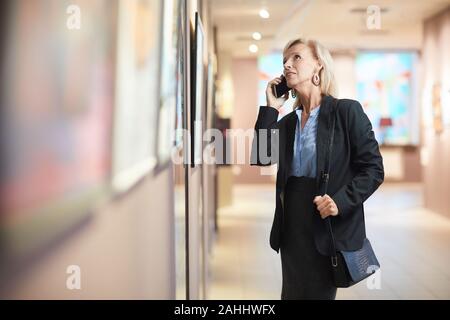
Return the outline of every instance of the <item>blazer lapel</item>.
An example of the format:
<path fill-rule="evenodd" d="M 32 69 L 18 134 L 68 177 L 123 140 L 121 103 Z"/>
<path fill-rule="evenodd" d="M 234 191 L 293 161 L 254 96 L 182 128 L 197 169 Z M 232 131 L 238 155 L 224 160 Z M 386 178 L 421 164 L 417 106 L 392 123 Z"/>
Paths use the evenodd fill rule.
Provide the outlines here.
<path fill-rule="evenodd" d="M 297 122 L 298 117 L 296 112 L 294 111 L 289 114 L 287 119 L 286 128 L 286 140 L 285 157 L 286 161 L 285 165 L 284 180 L 283 187 L 287 181 L 287 179 L 289 176 L 291 170 L 293 155 L 293 147 L 295 139 L 295 133 Z"/>
<path fill-rule="evenodd" d="M 316 177 L 316 184 L 318 192 L 322 192 L 319 190 L 320 186 L 321 178 L 324 168 L 325 157 L 328 147 L 329 132 L 328 125 L 331 107 L 333 101 L 333 97 L 329 96 L 324 96 L 322 99 L 321 106 L 319 111 L 318 120 L 318 124 L 316 140 L 316 170 L 317 168 Z"/>

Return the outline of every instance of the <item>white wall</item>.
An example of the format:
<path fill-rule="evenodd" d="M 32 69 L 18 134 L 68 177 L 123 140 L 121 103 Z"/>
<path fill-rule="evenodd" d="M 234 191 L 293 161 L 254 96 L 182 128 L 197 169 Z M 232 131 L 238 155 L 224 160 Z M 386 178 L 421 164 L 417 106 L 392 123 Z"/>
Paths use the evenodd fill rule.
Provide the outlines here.
<path fill-rule="evenodd" d="M 93 219 L 79 231 L 41 257 L 23 274 L 12 280 L 2 298 L 17 299 L 173 299 L 175 295 L 173 198 L 172 171 L 170 167 L 155 177 L 149 176 L 122 198 L 104 205 L 93 213 Z M 66 285 L 66 268 L 70 265 L 79 265 L 81 269 L 81 290 L 67 290 Z"/>
<path fill-rule="evenodd" d="M 356 82 L 355 59 L 354 54 L 350 53 L 345 54 L 333 54 L 336 80 L 338 85 L 338 98 L 356 99 Z"/>
<path fill-rule="evenodd" d="M 435 130 L 433 119 L 432 97 L 431 92 L 433 84 L 441 83 L 441 99 L 442 111 L 448 115 L 442 118 L 450 119 L 450 41 L 450 6 L 446 10 L 426 21 L 425 26 L 423 55 L 424 65 L 424 83 L 422 107 L 423 115 L 423 121 L 422 125 L 423 139 L 422 161 L 424 176 L 425 206 L 430 209 L 450 217 L 450 197 L 448 197 L 448 191 L 450 188 L 450 167 L 448 163 L 450 156 L 450 121 L 444 122 L 443 130 L 439 135 Z"/>

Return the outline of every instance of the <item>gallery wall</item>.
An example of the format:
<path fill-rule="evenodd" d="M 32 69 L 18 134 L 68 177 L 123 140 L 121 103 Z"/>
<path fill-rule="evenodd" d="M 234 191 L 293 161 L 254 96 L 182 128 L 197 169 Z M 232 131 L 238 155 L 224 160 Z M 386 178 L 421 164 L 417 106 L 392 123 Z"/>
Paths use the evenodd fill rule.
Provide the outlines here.
<path fill-rule="evenodd" d="M 178 288 L 185 298 L 186 276 L 176 277 L 176 263 L 181 255 L 181 268 L 185 267 L 185 252 L 175 245 L 175 201 L 173 168 L 169 158 L 175 122 L 177 80 L 176 65 L 177 42 L 162 42 L 163 16 L 167 33 L 179 31 L 176 27 L 178 11 L 167 12 L 185 1 L 146 0 L 142 1 L 77 0 L 75 8 L 69 1 L 52 0 L 44 2 L 10 1 L 9 12 L 1 12 L 10 18 L 4 32 L 7 45 L 2 44 L 3 72 L 2 103 L 5 107 L 2 125 L 5 142 L 2 146 L 1 225 L 2 239 L 0 273 L 0 294 L 1 298 L 32 299 L 174 299 Z M 80 288 L 70 288 L 70 280 L 76 274 Z M 80 27 L 71 27 L 80 12 L 82 17 Z M 179 223 L 183 229 L 185 210 L 181 210 L 182 218 Z"/>
<path fill-rule="evenodd" d="M 422 156 L 422 162 L 424 175 L 424 198 L 426 207 L 436 212 L 449 216 L 450 199 L 447 194 L 450 187 L 450 165 L 442 159 L 449 159 L 450 155 L 450 65 L 448 61 L 450 53 L 450 7 L 425 22 L 423 57 L 425 71 L 423 81 L 422 106 L 422 137 L 423 141 Z"/>

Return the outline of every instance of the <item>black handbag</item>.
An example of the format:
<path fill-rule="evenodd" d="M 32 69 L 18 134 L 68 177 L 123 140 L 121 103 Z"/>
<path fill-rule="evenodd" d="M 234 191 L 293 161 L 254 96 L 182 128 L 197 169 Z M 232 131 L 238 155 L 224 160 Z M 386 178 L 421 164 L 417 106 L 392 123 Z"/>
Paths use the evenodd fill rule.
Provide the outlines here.
<path fill-rule="evenodd" d="M 331 262 L 334 283 L 336 287 L 347 288 L 365 279 L 376 272 L 376 270 L 380 268 L 380 265 L 376 257 L 369 240 L 365 238 L 361 249 L 354 251 L 337 251 L 331 220 L 331 217 L 324 218 L 331 236 L 331 247 L 332 251 Z M 327 171 L 322 174 L 322 189 L 324 196 L 327 192 L 330 168 L 330 160 L 333 144 L 335 123 L 336 119 L 337 99 L 334 99 L 333 107 L 330 113 L 329 126 L 330 131 L 329 142 L 329 149 L 325 159 L 325 167 Z"/>

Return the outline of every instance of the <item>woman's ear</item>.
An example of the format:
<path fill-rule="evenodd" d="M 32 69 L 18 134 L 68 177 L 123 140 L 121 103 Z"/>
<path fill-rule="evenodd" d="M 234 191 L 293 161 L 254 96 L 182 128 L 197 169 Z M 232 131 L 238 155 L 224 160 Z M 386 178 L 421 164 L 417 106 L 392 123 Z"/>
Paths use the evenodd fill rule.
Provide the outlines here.
<path fill-rule="evenodd" d="M 320 63 L 318 64 L 319 68 L 318 66 L 318 72 L 319 72 L 323 69 L 323 65 Z"/>

